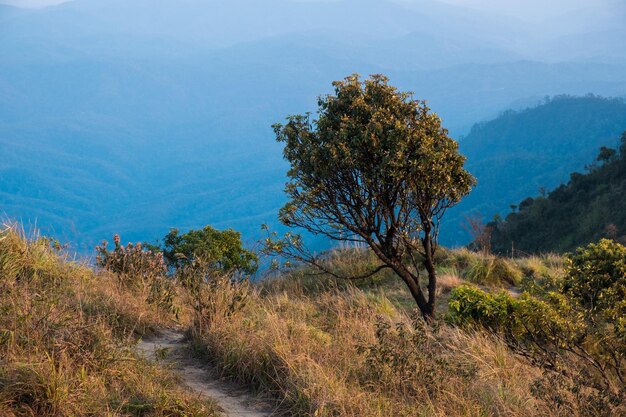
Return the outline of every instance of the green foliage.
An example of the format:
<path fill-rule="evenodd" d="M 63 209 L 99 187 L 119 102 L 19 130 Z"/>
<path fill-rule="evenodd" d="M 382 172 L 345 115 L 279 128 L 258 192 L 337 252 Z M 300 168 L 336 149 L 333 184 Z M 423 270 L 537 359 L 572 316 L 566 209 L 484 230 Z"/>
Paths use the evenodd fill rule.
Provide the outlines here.
<path fill-rule="evenodd" d="M 217 271 L 226 272 L 237 272 L 247 274 L 254 274 L 258 268 L 258 259 L 257 255 L 243 247 L 240 233 L 230 229 L 223 231 L 216 230 L 209 225 L 200 230 L 192 230 L 181 235 L 178 229 L 173 229 L 163 238 L 163 253 L 168 266 L 176 269 L 191 265 L 197 260 L 206 266 Z"/>
<path fill-rule="evenodd" d="M 549 371 L 559 373 L 561 385 L 569 388 L 569 394 L 573 395 L 583 408 L 587 408 L 592 415 L 608 415 L 625 412 L 626 383 L 626 247 L 609 240 L 603 240 L 597 244 L 591 244 L 569 256 L 561 286 L 556 290 L 534 291 L 533 295 L 525 293 L 516 299 L 505 293 L 493 294 L 469 287 L 461 287 L 453 290 L 449 305 L 449 320 L 456 324 L 464 326 L 481 326 L 503 335 L 514 349 Z"/>
<path fill-rule="evenodd" d="M 291 166 L 286 191 L 290 201 L 280 210 L 280 220 L 289 227 L 297 227 L 332 240 L 347 241 L 369 246 L 381 261 L 372 273 L 384 268 L 392 268 L 407 284 L 419 307 L 425 315 L 433 315 L 435 302 L 435 279 L 434 258 L 440 221 L 446 210 L 459 202 L 471 189 L 475 180 L 464 168 L 465 159 L 458 151 L 458 144 L 450 138 L 439 117 L 430 110 L 423 101 L 414 100 L 410 93 L 397 91 L 384 75 L 374 75 L 363 81 L 356 74 L 334 83 L 335 94 L 321 97 L 318 102 L 318 120 L 311 120 L 310 114 L 290 116 L 285 125 L 274 125 L 277 141 L 285 143 L 284 156 Z M 268 246 L 278 248 L 284 255 L 319 266 L 292 238 L 276 242 L 270 239 Z M 413 271 L 422 267 L 428 271 L 430 285 L 427 299 L 420 288 L 417 275 Z M 412 262 L 411 268 L 404 264 L 405 258 Z"/>
<path fill-rule="evenodd" d="M 476 287 L 472 286 L 462 286 L 452 290 L 451 296 L 449 300 L 449 311 L 448 318 L 454 323 L 460 325 L 471 325 L 478 323 L 493 330 L 500 330 L 506 327 L 516 306 L 514 299 L 505 292 L 493 293 L 483 291 Z"/>
<path fill-rule="evenodd" d="M 546 196 L 526 199 L 519 204 L 519 210 L 509 214 L 504 222 L 493 222 L 488 225 L 492 231 L 491 241 L 493 250 L 498 253 L 509 253 L 513 250 L 531 253 L 551 251 L 570 251 L 581 245 L 606 237 L 626 243 L 626 201 L 623 197 L 626 193 L 626 153 L 603 147 L 598 159 L 602 165 L 591 166 L 586 174 L 573 173 L 568 184 L 560 186 Z M 621 147 L 626 150 L 626 134 L 623 134 Z"/>
<path fill-rule="evenodd" d="M 626 307 L 626 247 L 609 239 L 604 239 L 596 244 L 591 244 L 584 248 L 579 248 L 574 255 L 570 256 L 566 269 L 567 279 L 565 283 L 564 290 L 583 307 L 595 313 L 602 311 L 609 313 L 609 318 L 614 320 L 618 319 L 619 311 Z"/>
<path fill-rule="evenodd" d="M 614 159 L 618 152 L 614 149 L 603 146 L 600 148 L 600 152 L 597 157 L 597 161 L 602 162 L 609 162 Z"/>

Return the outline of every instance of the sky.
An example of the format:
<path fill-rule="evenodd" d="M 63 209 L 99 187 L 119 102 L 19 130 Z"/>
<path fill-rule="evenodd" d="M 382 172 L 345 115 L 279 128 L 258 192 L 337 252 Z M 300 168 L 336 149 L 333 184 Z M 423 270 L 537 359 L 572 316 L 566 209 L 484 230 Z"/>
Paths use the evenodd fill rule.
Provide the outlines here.
<path fill-rule="evenodd" d="M 621 12 L 626 11 L 626 0 L 505 0 L 435 0 L 441 2 L 469 7 L 493 14 L 510 16 L 522 21 L 533 23 L 540 23 L 556 16 L 587 9 L 596 12 L 614 13 L 621 8 Z M 69 1 L 82 1 L 80 0 L 0 0 L 0 4 L 7 4 L 22 7 L 42 7 L 59 4 Z M 406 2 L 411 3 L 420 3 L 424 0 L 391 0 L 400 3 Z M 295 1 L 341 1 L 339 0 L 291 0 Z"/>
<path fill-rule="evenodd" d="M 465 6 L 490 12 L 513 16 L 519 19 L 538 22 L 550 17 L 554 16 L 591 8 L 608 10 L 619 7 L 625 7 L 626 1 L 622 0 L 517 0 L 438 0 L 446 3 Z M 404 0 L 407 1 L 420 1 L 418 0 Z"/>
<path fill-rule="evenodd" d="M 0 0 L 0 4 L 7 4 L 20 7 L 41 7 L 53 5 L 63 3 L 68 0 Z"/>
<path fill-rule="evenodd" d="M 438 0 L 448 3 L 509 14 L 521 14 L 525 16 L 539 16 L 548 14 L 557 14 L 564 11 L 578 10 L 592 5 L 596 7 L 609 4 L 609 3 L 618 4 L 618 2 L 613 0 L 552 0 L 548 1 L 542 0 Z M 1 4 L 8 4 L 25 7 L 39 7 L 63 3 L 69 0 L 0 0 Z M 402 0 L 400 1 L 414 2 L 420 0 Z"/>

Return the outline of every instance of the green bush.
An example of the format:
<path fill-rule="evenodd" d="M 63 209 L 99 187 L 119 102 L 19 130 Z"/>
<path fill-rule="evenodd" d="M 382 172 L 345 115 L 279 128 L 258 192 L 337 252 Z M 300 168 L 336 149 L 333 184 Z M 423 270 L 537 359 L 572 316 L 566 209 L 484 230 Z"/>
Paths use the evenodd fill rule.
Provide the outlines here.
<path fill-rule="evenodd" d="M 584 248 L 579 248 L 574 255 L 570 256 L 566 268 L 566 277 L 563 292 L 567 294 L 583 308 L 588 310 L 592 314 L 599 314 L 604 315 L 606 319 L 614 320 L 623 322 L 626 316 L 626 247 L 612 240 L 604 239 L 596 244 L 591 244 Z"/>
<path fill-rule="evenodd" d="M 241 234 L 231 229 L 220 231 L 209 226 L 199 230 L 192 230 L 181 235 L 177 229 L 172 229 L 163 240 L 163 253 L 168 267 L 177 269 L 189 265 L 198 260 L 216 270 L 223 272 L 237 272 L 247 274 L 254 274 L 258 268 L 258 256 L 254 253 L 244 249 L 241 239 Z"/>
<path fill-rule="evenodd" d="M 474 325 L 479 324 L 494 330 L 499 330 L 508 327 L 511 318 L 517 305 L 514 299 L 505 292 L 493 293 L 483 291 L 478 288 L 471 286 L 462 286 L 452 290 L 449 302 L 449 308 L 448 319 L 455 324 L 460 325 Z"/>
<path fill-rule="evenodd" d="M 543 291 L 526 292 L 516 299 L 505 293 L 491 294 L 474 287 L 460 287 L 453 290 L 450 298 L 448 318 L 452 323 L 466 327 L 483 327 L 504 337 L 512 348 L 550 372 L 557 374 L 560 382 L 554 386 L 567 387 L 567 393 L 559 393 L 548 390 L 550 384 L 540 383 L 542 396 L 552 399 L 564 395 L 577 403 L 579 408 L 593 415 L 620 415 L 626 411 L 626 247 L 612 241 L 603 240 L 596 244 L 591 244 L 568 257 L 565 276 L 559 289 L 554 291 L 547 288 Z"/>

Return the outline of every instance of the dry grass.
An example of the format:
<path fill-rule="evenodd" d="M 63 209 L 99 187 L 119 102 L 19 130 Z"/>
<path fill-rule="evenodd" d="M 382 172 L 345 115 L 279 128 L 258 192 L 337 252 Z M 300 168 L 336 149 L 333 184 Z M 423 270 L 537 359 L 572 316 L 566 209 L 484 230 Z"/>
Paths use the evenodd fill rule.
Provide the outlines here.
<path fill-rule="evenodd" d="M 0 416 L 78 416 L 87 415 L 110 416 L 200 416 L 215 415 L 211 404 L 201 402 L 180 391 L 174 377 L 167 372 L 139 358 L 134 351 L 135 337 L 167 324 L 172 320 L 146 303 L 143 294 L 132 293 L 119 285 L 119 281 L 110 274 L 96 273 L 87 267 L 69 262 L 49 247 L 50 243 L 42 239 L 27 240 L 15 227 L 5 227 L 0 233 Z"/>
<path fill-rule="evenodd" d="M 195 336 L 197 348 L 228 375 L 277 397 L 292 416 L 525 416 L 548 415 L 551 409 L 531 395 L 531 382 L 540 377 L 540 371 L 512 354 L 502 341 L 481 333 L 469 333 L 444 325 L 436 330 L 414 325 L 409 315 L 395 307 L 381 291 L 363 291 L 356 288 L 323 290 L 311 296 L 292 279 L 289 283 L 265 285 L 262 290 L 250 288 L 248 305 L 229 317 L 214 316 Z M 456 285 L 455 278 L 450 278 L 450 285 Z"/>
<path fill-rule="evenodd" d="M 455 271 L 446 271 L 439 274 L 437 281 L 439 294 L 446 293 L 455 288 L 463 284 L 464 282 Z"/>
<path fill-rule="evenodd" d="M 532 386 L 541 376 L 540 370 L 511 353 L 503 341 L 483 333 L 469 333 L 442 323 L 435 328 L 426 328 L 411 312 L 414 305 L 402 283 L 389 272 L 355 284 L 295 270 L 273 280 L 256 285 L 234 283 L 225 277 L 193 291 L 178 287 L 179 323 L 188 323 L 198 351 L 229 376 L 277 398 L 286 414 L 297 416 L 518 416 L 557 415 L 557 408 L 533 396 Z M 177 381 L 166 371 L 139 359 L 132 348 L 137 337 L 174 324 L 173 314 L 148 303 L 146 289 L 128 288 L 117 276 L 65 261 L 43 240 L 26 241 L 14 228 L 0 232 L 0 416 L 136 415 L 147 416 L 213 416 L 212 405 L 199 402 L 177 389 Z M 465 282 L 473 270 L 488 269 L 492 258 L 461 251 L 444 251 L 439 255 L 440 315 L 446 308 L 446 300 L 451 290 Z M 518 281 L 517 274 L 554 276 L 561 264 L 557 257 L 506 261 L 506 266 L 486 280 L 476 279 L 481 285 L 506 286 Z M 328 262 L 345 273 L 362 272 L 376 261 L 366 252 L 352 249 L 332 254 Z"/>

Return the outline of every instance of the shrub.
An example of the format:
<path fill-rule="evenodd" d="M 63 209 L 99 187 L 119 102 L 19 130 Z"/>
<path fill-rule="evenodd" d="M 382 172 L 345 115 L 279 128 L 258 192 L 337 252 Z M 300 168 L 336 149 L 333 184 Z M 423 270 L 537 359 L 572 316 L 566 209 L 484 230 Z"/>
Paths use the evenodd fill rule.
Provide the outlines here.
<path fill-rule="evenodd" d="M 101 245 L 96 247 L 96 261 L 98 266 L 115 274 L 121 283 L 128 288 L 138 291 L 145 295 L 146 301 L 178 316 L 180 309 L 173 304 L 176 293 L 173 283 L 166 275 L 167 270 L 162 253 L 144 249 L 140 243 L 133 244 L 129 243 L 125 246 L 121 245 L 119 235 L 114 235 L 114 249 L 109 252 L 107 242 L 103 241 Z"/>
<path fill-rule="evenodd" d="M 445 346 L 428 327 L 421 317 L 414 318 L 410 324 L 405 321 L 400 321 L 393 323 L 382 317 L 378 317 L 375 323 L 375 341 L 371 343 L 364 343 L 357 346 L 358 352 L 365 356 L 366 366 L 363 371 L 362 378 L 365 384 L 379 385 L 380 390 L 386 392 L 393 392 L 408 397 L 416 397 L 423 395 L 425 391 L 435 394 L 453 375 L 457 377 L 468 378 L 474 375 L 476 371 L 474 367 L 467 367 L 465 363 L 451 361 L 445 352 Z"/>
<path fill-rule="evenodd" d="M 510 326 L 509 322 L 516 307 L 515 300 L 505 292 L 500 292 L 496 294 L 483 291 L 478 288 L 471 286 L 462 286 L 452 290 L 451 296 L 448 303 L 449 307 L 448 319 L 455 324 L 460 325 L 473 325 L 478 323 L 492 330 L 499 331 Z"/>
<path fill-rule="evenodd" d="M 526 292 L 517 300 L 504 293 L 493 295 L 474 288 L 460 288 L 453 290 L 449 305 L 449 318 L 453 323 L 466 326 L 481 326 L 501 334 L 512 348 L 554 375 L 546 377 L 559 382 L 552 385 L 539 381 L 537 394 L 554 399 L 560 395 L 576 403 L 578 409 L 589 415 L 616 415 L 626 412 L 626 348 L 625 315 L 626 248 L 615 242 L 604 240 L 596 244 L 591 244 L 569 256 L 562 286 L 558 291 L 536 291 L 533 296 Z M 554 386 L 560 386 L 565 392 L 554 391 Z M 565 401 L 563 407 L 569 407 Z"/>
<path fill-rule="evenodd" d="M 604 315 L 609 319 L 618 321 L 626 319 L 626 247 L 612 240 L 604 239 L 596 244 L 591 244 L 584 248 L 579 248 L 574 255 L 570 255 L 566 268 L 566 278 L 563 291 L 592 314 L 598 313 Z"/>
<path fill-rule="evenodd" d="M 143 249 L 140 243 L 133 244 L 128 242 L 127 246 L 120 245 L 120 235 L 114 235 L 114 250 L 108 251 L 108 242 L 103 241 L 101 245 L 96 247 L 96 261 L 98 266 L 104 269 L 112 272 L 118 275 L 122 282 L 132 287 L 147 288 L 156 278 L 164 276 L 166 272 L 166 268 L 162 253 L 158 252 L 147 251 Z"/>
<path fill-rule="evenodd" d="M 163 240 L 163 253 L 168 266 L 175 269 L 190 265 L 196 260 L 202 261 L 206 265 L 217 271 L 224 273 L 236 272 L 250 275 L 255 273 L 258 268 L 258 258 L 256 254 L 244 248 L 241 239 L 241 234 L 231 229 L 220 231 L 209 226 L 199 230 L 192 230 L 181 235 L 178 229 L 172 229 Z"/>

